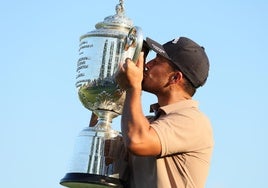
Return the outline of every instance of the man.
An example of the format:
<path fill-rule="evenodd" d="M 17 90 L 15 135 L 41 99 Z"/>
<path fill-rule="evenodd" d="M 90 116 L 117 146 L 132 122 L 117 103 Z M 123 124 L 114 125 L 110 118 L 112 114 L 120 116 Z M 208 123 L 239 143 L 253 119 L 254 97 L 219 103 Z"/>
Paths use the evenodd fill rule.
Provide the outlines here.
<path fill-rule="evenodd" d="M 156 57 L 144 65 L 144 53 L 142 52 L 136 64 L 128 58 L 120 69 L 116 79 L 120 87 L 126 90 L 126 98 L 123 109 L 121 127 L 124 143 L 130 154 L 129 158 L 130 176 L 128 187 L 141 188 L 152 188 L 156 187 L 161 188 L 204 188 L 208 174 L 213 145 L 213 135 L 211 125 L 209 120 L 198 108 L 198 104 L 192 98 L 195 93 L 197 88 L 204 85 L 208 77 L 209 65 L 209 61 L 203 47 L 188 38 L 180 37 L 180 38 L 172 40 L 162 45 L 149 38 L 146 39 L 147 46 L 156 53 Z M 155 117 L 150 120 L 143 114 L 141 98 L 142 90 L 152 93 L 157 96 L 158 102 L 150 107 L 155 113 Z"/>

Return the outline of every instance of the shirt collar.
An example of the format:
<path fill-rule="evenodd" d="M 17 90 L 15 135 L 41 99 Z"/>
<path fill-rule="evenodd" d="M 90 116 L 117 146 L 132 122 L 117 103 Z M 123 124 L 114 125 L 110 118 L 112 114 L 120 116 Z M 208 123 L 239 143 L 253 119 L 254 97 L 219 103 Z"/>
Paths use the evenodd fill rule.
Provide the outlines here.
<path fill-rule="evenodd" d="M 155 114 L 160 110 L 164 112 L 166 114 L 167 114 L 175 110 L 180 110 L 186 108 L 192 108 L 190 107 L 198 108 L 198 102 L 192 99 L 188 99 L 190 100 L 185 100 L 174 103 L 164 106 L 160 107 L 161 106 L 157 103 L 150 105 L 150 112 L 154 112 Z"/>

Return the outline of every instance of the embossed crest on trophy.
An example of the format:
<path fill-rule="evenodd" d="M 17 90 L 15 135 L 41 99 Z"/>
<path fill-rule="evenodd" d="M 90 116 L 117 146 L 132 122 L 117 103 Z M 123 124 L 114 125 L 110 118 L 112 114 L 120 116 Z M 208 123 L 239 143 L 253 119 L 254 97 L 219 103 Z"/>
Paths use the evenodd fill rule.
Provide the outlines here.
<path fill-rule="evenodd" d="M 133 24 L 131 20 L 125 16 L 123 0 L 120 0 L 116 8 L 116 14 L 105 18 L 103 22 L 97 23 L 95 26 L 96 29 L 85 34 L 80 37 L 79 56 L 77 63 L 76 78 L 76 86 L 79 98 L 83 106 L 98 116 L 98 123 L 93 127 L 86 127 L 80 133 L 75 144 L 74 153 L 68 172 L 63 179 L 61 179 L 60 184 L 70 188 L 91 187 L 123 187 L 119 175 L 119 171 L 122 171 L 120 155 L 122 155 L 122 137 L 119 131 L 113 130 L 111 125 L 113 119 L 122 113 L 123 104 L 125 99 L 125 91 L 120 89 L 115 80 L 115 74 L 119 67 L 120 63 L 124 62 L 126 58 L 131 58 L 135 62 L 138 58 L 140 52 L 142 48 L 143 38 L 141 29 Z"/>

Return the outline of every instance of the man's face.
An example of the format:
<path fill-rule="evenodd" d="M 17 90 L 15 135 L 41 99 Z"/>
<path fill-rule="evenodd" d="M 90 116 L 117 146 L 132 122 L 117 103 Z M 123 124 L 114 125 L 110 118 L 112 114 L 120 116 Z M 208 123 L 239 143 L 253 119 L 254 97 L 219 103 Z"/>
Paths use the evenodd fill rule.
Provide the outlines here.
<path fill-rule="evenodd" d="M 173 70 L 174 70 L 170 64 L 169 60 L 163 57 L 164 56 L 157 55 L 156 57 L 147 63 L 145 64 L 144 69 L 145 67 L 144 74 L 142 85 L 142 89 L 145 91 L 152 93 L 157 94 L 160 92 L 165 90 L 169 83 Z"/>

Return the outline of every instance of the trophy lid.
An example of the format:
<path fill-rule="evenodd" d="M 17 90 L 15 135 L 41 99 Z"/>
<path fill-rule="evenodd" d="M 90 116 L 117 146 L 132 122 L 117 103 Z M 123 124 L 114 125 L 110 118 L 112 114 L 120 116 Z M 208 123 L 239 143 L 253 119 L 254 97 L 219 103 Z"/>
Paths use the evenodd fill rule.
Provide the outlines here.
<path fill-rule="evenodd" d="M 133 27 L 133 23 L 131 19 L 127 18 L 125 15 L 125 11 L 123 3 L 123 0 L 119 0 L 119 4 L 117 4 L 115 10 L 116 10 L 116 14 L 111 16 L 106 17 L 103 22 L 100 22 L 95 25 L 96 30 L 97 29 L 106 28 L 122 28 L 129 29 Z"/>

